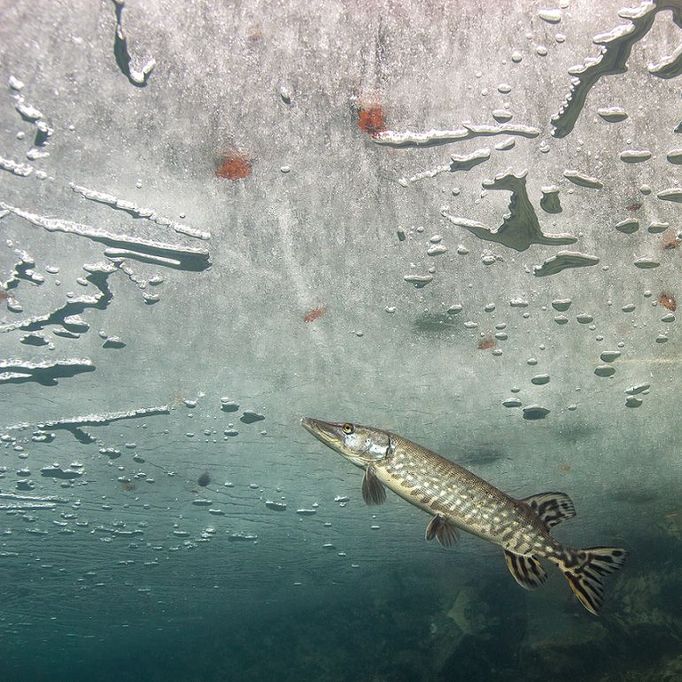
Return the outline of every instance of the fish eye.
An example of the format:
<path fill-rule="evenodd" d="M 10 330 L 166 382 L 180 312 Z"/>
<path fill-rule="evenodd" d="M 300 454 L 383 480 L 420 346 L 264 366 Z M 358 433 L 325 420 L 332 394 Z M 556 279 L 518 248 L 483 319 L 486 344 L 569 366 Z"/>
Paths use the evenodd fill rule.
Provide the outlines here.
<path fill-rule="evenodd" d="M 343 432 L 348 435 L 352 434 L 354 431 L 354 426 L 350 423 L 344 423 L 342 427 Z"/>

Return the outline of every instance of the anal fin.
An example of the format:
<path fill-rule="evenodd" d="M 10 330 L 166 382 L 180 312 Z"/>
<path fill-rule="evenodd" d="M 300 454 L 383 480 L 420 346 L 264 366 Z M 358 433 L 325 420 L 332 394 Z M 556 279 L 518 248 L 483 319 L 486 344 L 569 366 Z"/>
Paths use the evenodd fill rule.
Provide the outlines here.
<path fill-rule="evenodd" d="M 520 500 L 528 505 L 540 518 L 545 524 L 547 528 L 551 528 L 557 525 L 563 521 L 574 517 L 576 513 L 574 505 L 571 499 L 565 493 L 557 492 L 548 492 L 535 495 Z"/>
<path fill-rule="evenodd" d="M 384 486 L 377 476 L 373 466 L 368 466 L 365 472 L 362 483 L 362 493 L 363 499 L 367 505 L 380 505 L 386 500 L 386 492 Z"/>
<path fill-rule="evenodd" d="M 458 534 L 456 526 L 444 516 L 438 514 L 433 516 L 426 529 L 425 536 L 427 542 L 436 538 L 443 547 L 449 547 L 455 544 L 458 539 Z"/>
<path fill-rule="evenodd" d="M 547 578 L 547 574 L 537 559 L 533 556 L 521 555 L 505 550 L 505 557 L 508 568 L 517 583 L 527 590 L 532 590 L 541 586 Z"/>

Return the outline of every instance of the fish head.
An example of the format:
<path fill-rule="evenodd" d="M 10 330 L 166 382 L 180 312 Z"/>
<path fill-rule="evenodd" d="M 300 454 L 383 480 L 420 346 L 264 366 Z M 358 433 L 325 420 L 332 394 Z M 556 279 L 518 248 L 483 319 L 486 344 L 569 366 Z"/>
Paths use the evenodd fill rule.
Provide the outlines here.
<path fill-rule="evenodd" d="M 390 454 L 391 448 L 390 434 L 382 430 L 347 422 L 339 423 L 323 421 L 306 417 L 301 420 L 302 426 L 323 443 L 343 456 L 357 466 L 363 468 L 381 462 Z"/>

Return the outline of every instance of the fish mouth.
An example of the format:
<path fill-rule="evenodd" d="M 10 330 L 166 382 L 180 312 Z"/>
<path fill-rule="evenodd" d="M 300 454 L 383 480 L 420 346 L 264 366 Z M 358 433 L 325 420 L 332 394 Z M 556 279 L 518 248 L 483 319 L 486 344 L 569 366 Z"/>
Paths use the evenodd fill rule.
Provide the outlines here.
<path fill-rule="evenodd" d="M 340 431 L 341 425 L 304 416 L 301 420 L 301 424 L 306 430 L 323 443 L 328 446 L 336 449 L 341 440 Z"/>

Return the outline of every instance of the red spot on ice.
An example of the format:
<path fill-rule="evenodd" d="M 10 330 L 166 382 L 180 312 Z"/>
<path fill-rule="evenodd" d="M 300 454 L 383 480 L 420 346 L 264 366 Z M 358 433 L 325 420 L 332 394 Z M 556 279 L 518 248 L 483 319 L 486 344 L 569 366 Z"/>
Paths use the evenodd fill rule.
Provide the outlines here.
<path fill-rule="evenodd" d="M 671 311 L 676 311 L 677 306 L 676 301 L 673 295 L 667 292 L 663 292 L 659 295 L 658 300 L 659 304 Z"/>
<path fill-rule="evenodd" d="M 380 104 L 373 103 L 371 104 L 361 104 L 358 110 L 358 127 L 364 132 L 372 135 L 386 130 L 384 112 Z"/>
<path fill-rule="evenodd" d="M 676 234 L 669 234 L 663 238 L 662 243 L 662 249 L 665 250 L 672 249 L 676 249 L 678 245 L 678 240 Z"/>
<path fill-rule="evenodd" d="M 237 180 L 246 178 L 252 173 L 252 161 L 242 153 L 237 151 L 231 151 L 224 154 L 219 160 L 215 172 L 216 177 L 232 180 Z"/>
<path fill-rule="evenodd" d="M 312 309 L 307 312 L 304 316 L 304 322 L 308 323 L 316 320 L 323 316 L 326 312 L 326 307 L 321 306 Z"/>
<path fill-rule="evenodd" d="M 494 338 L 490 336 L 485 336 L 478 344 L 478 349 L 483 350 L 487 350 L 492 349 L 496 347 L 496 342 Z"/>
<path fill-rule="evenodd" d="M 626 207 L 627 210 L 633 212 L 638 210 L 642 207 L 642 203 L 638 202 L 634 202 Z"/>

